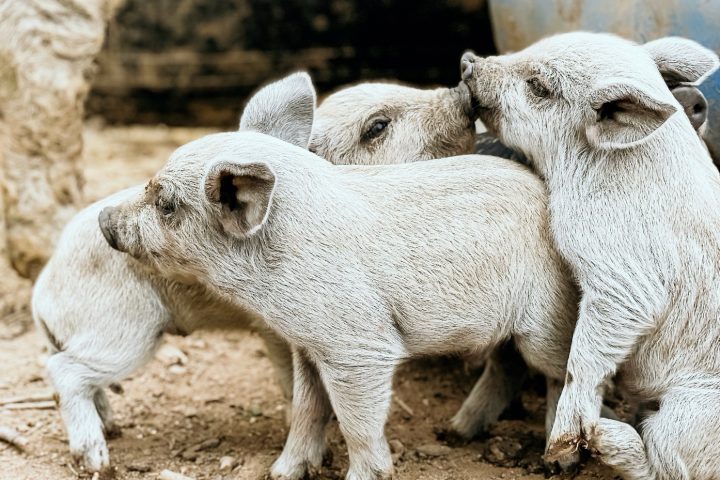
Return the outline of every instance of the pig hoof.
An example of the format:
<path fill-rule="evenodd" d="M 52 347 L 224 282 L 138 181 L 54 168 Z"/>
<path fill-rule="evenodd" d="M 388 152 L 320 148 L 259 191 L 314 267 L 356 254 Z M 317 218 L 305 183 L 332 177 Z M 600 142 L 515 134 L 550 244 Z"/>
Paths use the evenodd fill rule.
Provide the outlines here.
<path fill-rule="evenodd" d="M 112 422 L 104 426 L 105 439 L 114 439 L 118 438 L 122 436 L 122 430 L 120 426 L 113 422 Z"/>
<path fill-rule="evenodd" d="M 551 463 L 556 462 L 564 469 L 575 464 L 579 461 L 580 450 L 588 447 L 587 442 L 580 436 L 570 434 L 566 434 L 555 440 L 551 440 L 548 445 L 546 452 L 544 456 L 544 460 Z"/>
<path fill-rule="evenodd" d="M 434 430 L 435 436 L 438 441 L 443 443 L 451 447 L 460 447 L 466 445 L 470 440 L 462 434 L 453 428 L 439 428 Z"/>
<path fill-rule="evenodd" d="M 109 451 L 104 441 L 100 442 L 93 442 L 92 444 L 83 446 L 84 447 L 70 449 L 76 464 L 82 466 L 86 470 L 90 472 L 99 472 L 104 474 L 110 471 L 109 467 L 110 463 L 109 458 Z"/>
<path fill-rule="evenodd" d="M 488 435 L 488 427 L 485 421 L 478 421 L 474 419 L 476 421 L 468 421 L 461 419 L 456 415 L 451 421 L 450 427 L 447 431 L 448 438 L 457 440 L 457 445 L 461 445 L 475 439 L 485 439 Z"/>
<path fill-rule="evenodd" d="M 308 472 L 307 466 L 304 462 L 291 465 L 279 459 L 277 460 L 271 469 L 270 478 L 272 480 L 302 480 L 307 478 Z"/>

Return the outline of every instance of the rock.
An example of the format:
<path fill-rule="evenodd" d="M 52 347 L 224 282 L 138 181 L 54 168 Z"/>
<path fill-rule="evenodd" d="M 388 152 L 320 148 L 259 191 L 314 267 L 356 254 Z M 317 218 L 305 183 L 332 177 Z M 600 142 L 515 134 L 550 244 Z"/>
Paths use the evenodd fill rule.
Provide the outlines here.
<path fill-rule="evenodd" d="M 220 458 L 219 465 L 219 470 L 225 472 L 229 472 L 233 470 L 238 464 L 237 460 L 231 456 L 224 456 Z"/>
<path fill-rule="evenodd" d="M 127 471 L 132 472 L 146 473 L 151 471 L 151 467 L 148 465 L 144 463 L 133 463 L 127 465 L 126 468 Z"/>
<path fill-rule="evenodd" d="M 186 373 L 188 369 L 180 365 L 174 364 L 176 365 L 171 365 L 168 369 L 169 372 L 175 375 L 182 375 Z"/>
<path fill-rule="evenodd" d="M 168 366 L 177 365 L 187 365 L 188 359 L 184 352 L 177 347 L 169 344 L 163 344 L 158 350 L 156 354 L 156 358 L 161 361 L 164 365 Z"/>
<path fill-rule="evenodd" d="M 194 462 L 198 458 L 199 454 L 198 450 L 193 449 L 189 449 L 184 451 L 180 454 L 180 455 L 183 460 Z"/>
<path fill-rule="evenodd" d="M 213 449 L 219 446 L 221 442 L 221 438 L 211 438 L 202 442 L 195 447 L 195 449 L 200 451 L 205 450 Z"/>
<path fill-rule="evenodd" d="M 420 456 L 431 457 L 438 457 L 445 456 L 451 453 L 452 449 L 448 446 L 435 444 L 425 444 L 417 447 L 417 451 Z"/>
<path fill-rule="evenodd" d="M 499 436 L 490 439 L 487 444 L 485 452 L 485 459 L 491 463 L 499 466 L 512 467 L 517 466 L 519 460 L 525 453 L 530 444 L 524 444 L 519 439 L 500 437 Z"/>
<path fill-rule="evenodd" d="M 392 454 L 400 454 L 404 453 L 405 449 L 404 445 L 398 440 L 394 439 L 389 441 L 389 446 Z"/>
<path fill-rule="evenodd" d="M 160 480 L 194 480 L 194 478 L 186 476 L 182 474 L 171 471 L 166 469 L 161 472 L 158 478 Z"/>

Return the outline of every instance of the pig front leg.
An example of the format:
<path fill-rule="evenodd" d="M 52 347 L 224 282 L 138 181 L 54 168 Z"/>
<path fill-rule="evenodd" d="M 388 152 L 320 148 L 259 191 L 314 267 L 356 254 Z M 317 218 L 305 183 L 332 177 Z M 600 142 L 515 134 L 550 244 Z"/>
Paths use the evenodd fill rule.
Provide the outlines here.
<path fill-rule="evenodd" d="M 486 432 L 495 424 L 502 413 L 517 395 L 527 375 L 527 368 L 522 358 L 515 349 L 513 344 L 508 343 L 494 351 L 487 361 L 482 374 L 456 414 L 451 421 L 452 428 L 457 434 L 466 439 L 471 439 Z"/>
<path fill-rule="evenodd" d="M 292 361 L 294 369 L 294 388 L 292 400 L 294 414 L 291 419 L 290 431 L 281 456 L 276 460 L 271 469 L 271 479 L 276 480 L 298 480 L 314 470 L 320 469 L 326 448 L 325 441 L 326 428 L 332 414 L 332 409 L 316 367 L 307 357 L 305 353 L 293 347 L 292 356 Z"/>
<path fill-rule="evenodd" d="M 590 289 L 586 289 L 580 305 L 579 316 L 569 355 L 565 385 L 559 400 L 555 420 L 546 453 L 546 460 L 569 464 L 580 448 L 587 448 L 600 418 L 605 381 L 616 373 L 617 367 L 630 354 L 638 339 L 652 327 L 652 322 L 637 320 L 650 309 L 640 307 L 630 308 L 619 303 L 624 296 L 620 294 L 605 297 L 596 294 Z"/>
<path fill-rule="evenodd" d="M 326 387 L 331 402 L 347 445 L 350 465 L 345 480 L 386 480 L 392 478 L 393 464 L 384 429 L 390 406 L 392 394 L 392 380 L 395 368 L 399 361 L 391 352 L 358 352 L 348 351 L 343 358 L 325 359 L 318 363 L 318 370 Z"/>

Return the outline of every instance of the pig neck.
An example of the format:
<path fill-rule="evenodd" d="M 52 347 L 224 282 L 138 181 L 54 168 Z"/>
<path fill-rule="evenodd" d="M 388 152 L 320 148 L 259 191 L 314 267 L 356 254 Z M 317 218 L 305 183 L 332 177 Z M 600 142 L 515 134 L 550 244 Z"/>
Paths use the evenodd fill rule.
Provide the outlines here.
<path fill-rule="evenodd" d="M 323 168 L 311 171 L 295 168 L 290 170 L 280 167 L 275 169 L 278 179 L 269 218 L 261 230 L 247 239 L 227 241 L 213 248 L 212 259 L 216 258 L 207 271 L 207 283 L 231 301 L 263 316 L 277 317 L 281 315 L 279 304 L 287 303 L 297 297 L 292 291 L 320 278 L 322 272 L 305 267 L 317 264 L 314 259 L 336 253 L 331 251 L 336 248 L 345 250 L 355 248 L 349 239 L 363 237 L 355 231 L 362 229 L 363 206 L 365 202 L 354 192 L 349 192 L 338 178 L 339 167 Z"/>
<path fill-rule="evenodd" d="M 541 173 L 545 178 L 551 196 L 568 195 L 577 200 L 578 196 L 603 194 L 603 190 L 627 192 L 631 197 L 640 199 L 638 193 L 658 188 L 666 193 L 692 187 L 687 184 L 691 177 L 704 175 L 717 177 L 718 173 L 700 139 L 685 116 L 680 111 L 665 122 L 646 142 L 631 148 L 601 151 L 578 147 L 561 146 L 558 150 L 546 156 L 541 163 L 547 166 Z"/>

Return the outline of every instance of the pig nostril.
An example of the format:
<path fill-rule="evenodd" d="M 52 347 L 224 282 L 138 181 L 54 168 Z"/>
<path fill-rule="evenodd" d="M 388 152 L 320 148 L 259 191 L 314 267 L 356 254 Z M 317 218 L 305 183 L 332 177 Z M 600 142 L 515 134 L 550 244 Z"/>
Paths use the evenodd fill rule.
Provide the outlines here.
<path fill-rule="evenodd" d="M 471 52 L 467 52 L 462 55 L 461 60 L 461 76 L 463 80 L 467 80 L 472 76 L 474 68 L 475 56 Z"/>
<path fill-rule="evenodd" d="M 699 114 L 703 113 L 705 109 L 703 105 L 699 104 L 695 104 L 693 107 L 693 114 Z"/>
<path fill-rule="evenodd" d="M 462 79 L 465 80 L 469 79 L 472 75 L 473 71 L 473 64 L 464 60 L 463 59 L 462 72 Z"/>

